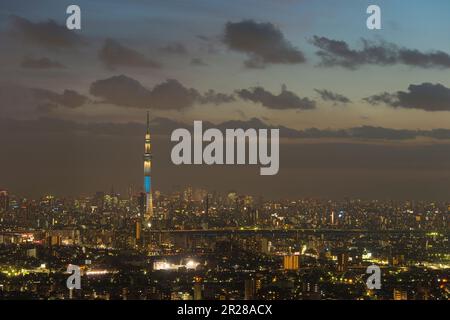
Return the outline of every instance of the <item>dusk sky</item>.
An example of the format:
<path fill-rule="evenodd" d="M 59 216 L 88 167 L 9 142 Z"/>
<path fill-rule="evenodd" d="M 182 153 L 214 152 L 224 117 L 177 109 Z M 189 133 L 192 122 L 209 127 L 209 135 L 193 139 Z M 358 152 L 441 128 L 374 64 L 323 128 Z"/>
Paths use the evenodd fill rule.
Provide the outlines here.
<path fill-rule="evenodd" d="M 327 0 L 319 1 L 297 0 L 183 1 L 179 0 L 143 1 L 134 0 L 82 1 L 37 1 L 8 0 L 0 2 L 0 187 L 21 195 L 37 196 L 48 193 L 71 196 L 114 188 L 123 192 L 132 184 L 138 192 L 142 184 L 142 159 L 146 110 L 151 113 L 154 145 L 153 185 L 156 190 L 168 191 L 177 186 L 191 185 L 221 191 L 229 190 L 272 197 L 300 197 L 394 199 L 449 199 L 450 177 L 450 2 L 446 0 L 419 1 L 389 0 Z M 234 127 L 281 128 L 280 172 L 274 177 L 259 177 L 259 166 L 173 166 L 170 160 L 170 131 L 181 126 L 192 127 L 193 120 L 202 120 L 220 128 Z M 70 31 L 65 27 L 66 9 L 71 3 L 81 6 L 82 30 Z M 371 4 L 380 5 L 382 12 L 382 30 L 368 30 L 366 8 Z"/>

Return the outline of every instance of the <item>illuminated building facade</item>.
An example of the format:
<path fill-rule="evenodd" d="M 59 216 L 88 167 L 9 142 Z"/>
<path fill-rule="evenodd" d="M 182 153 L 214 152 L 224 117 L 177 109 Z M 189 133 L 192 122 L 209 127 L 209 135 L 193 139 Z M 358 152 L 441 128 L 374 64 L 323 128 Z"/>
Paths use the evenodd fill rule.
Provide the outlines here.
<path fill-rule="evenodd" d="M 294 271 L 299 269 L 299 256 L 297 255 L 285 255 L 283 258 L 283 264 L 284 270 L 290 270 Z"/>
<path fill-rule="evenodd" d="M 345 272 L 348 270 L 348 266 L 349 256 L 347 252 L 343 252 L 338 254 L 337 259 L 338 264 L 338 268 L 337 268 L 339 272 Z"/>
<path fill-rule="evenodd" d="M 393 294 L 393 299 L 396 300 L 408 300 L 408 296 L 406 291 L 404 290 L 398 289 L 394 289 Z"/>
<path fill-rule="evenodd" d="M 145 137 L 144 161 L 144 188 L 146 196 L 146 202 L 144 218 L 145 222 L 149 223 L 153 216 L 152 188 L 151 183 L 151 161 L 152 163 L 151 146 L 150 132 L 149 125 L 149 112 L 147 112 L 147 127 Z"/>

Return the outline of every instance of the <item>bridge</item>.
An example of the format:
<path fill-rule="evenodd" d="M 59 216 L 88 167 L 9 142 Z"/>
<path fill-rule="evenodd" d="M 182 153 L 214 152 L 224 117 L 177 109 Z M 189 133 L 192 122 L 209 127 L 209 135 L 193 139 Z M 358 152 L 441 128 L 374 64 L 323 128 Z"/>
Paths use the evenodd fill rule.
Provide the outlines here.
<path fill-rule="evenodd" d="M 300 235 L 298 234 L 311 235 L 323 234 L 332 235 L 353 235 L 357 234 L 388 235 L 422 235 L 431 232 L 428 230 L 380 230 L 358 229 L 334 229 L 312 228 L 291 228 L 287 229 L 279 228 L 224 228 L 222 229 L 189 229 L 185 230 L 175 229 L 151 229 L 144 231 L 150 234 L 188 235 L 220 236 L 221 235 L 242 235 L 246 236 L 257 235 Z"/>

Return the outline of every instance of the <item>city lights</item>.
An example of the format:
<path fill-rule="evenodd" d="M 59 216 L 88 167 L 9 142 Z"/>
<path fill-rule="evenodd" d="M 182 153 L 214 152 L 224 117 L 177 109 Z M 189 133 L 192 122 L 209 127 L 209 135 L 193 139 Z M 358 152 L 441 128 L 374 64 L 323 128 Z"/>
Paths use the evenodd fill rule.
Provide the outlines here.
<path fill-rule="evenodd" d="M 103 1 L 0 0 L 0 300 L 69 301 L 59 313 L 54 303 L 39 303 L 56 309 L 43 315 L 96 317 L 82 308 L 76 308 L 74 300 L 160 300 L 164 317 L 244 319 L 249 315 L 275 315 L 279 318 L 303 317 L 303 305 L 313 305 L 315 315 L 329 309 L 336 318 L 342 311 L 362 317 L 385 309 L 362 304 L 363 312 L 326 304 L 333 300 L 450 300 L 450 0 L 307 1 L 300 0 L 171 1 Z M 158 302 L 143 302 L 144 317 L 157 317 Z M 13 310 L 11 318 L 26 310 L 38 314 L 34 306 Z M 119 305 L 126 318 L 139 311 Z M 295 310 L 285 317 L 278 314 L 292 304 Z M 323 300 L 328 308 L 310 304 L 307 300 Z M 104 306 L 114 312 L 113 303 Z"/>

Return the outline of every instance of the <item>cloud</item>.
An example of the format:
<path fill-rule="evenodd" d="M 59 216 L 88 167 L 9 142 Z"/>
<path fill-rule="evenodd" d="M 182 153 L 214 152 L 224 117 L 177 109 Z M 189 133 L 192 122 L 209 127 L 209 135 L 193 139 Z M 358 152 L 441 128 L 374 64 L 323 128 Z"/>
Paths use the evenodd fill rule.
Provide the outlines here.
<path fill-rule="evenodd" d="M 71 48 L 86 44 L 86 41 L 77 33 L 67 29 L 64 25 L 59 24 L 53 20 L 49 20 L 42 22 L 34 22 L 18 16 L 12 15 L 9 20 L 9 25 L 12 33 L 15 37 L 17 35 L 23 39 L 30 42 L 44 47 L 53 49 L 62 48 Z"/>
<path fill-rule="evenodd" d="M 67 90 L 69 89 L 64 90 L 62 94 L 59 94 L 49 90 L 33 88 L 32 90 L 36 98 L 40 101 L 44 101 L 53 104 L 64 106 L 70 108 L 76 108 L 81 106 L 89 100 L 86 96 L 82 95 L 77 92 L 73 90 Z"/>
<path fill-rule="evenodd" d="M 172 79 L 168 80 L 155 86 L 152 91 L 150 96 L 151 100 L 151 107 L 158 109 L 173 109 L 178 110 L 191 107 L 195 103 L 199 96 L 199 93 L 194 89 L 186 88 L 179 81 Z"/>
<path fill-rule="evenodd" d="M 425 68 L 434 68 L 432 67 L 441 68 L 450 68 L 450 55 L 444 52 L 440 51 L 425 53 L 421 52 L 417 50 L 403 49 L 399 49 L 399 60 L 403 63 L 407 65 L 415 66 Z"/>
<path fill-rule="evenodd" d="M 365 98 L 364 100 L 373 105 L 384 104 L 388 106 L 396 108 L 417 109 L 428 111 L 450 111 L 450 89 L 441 84 L 423 83 L 418 85 L 410 85 L 407 91 L 398 91 L 394 93 L 389 93 L 385 92 L 380 94 Z"/>
<path fill-rule="evenodd" d="M 120 106 L 128 107 L 145 108 L 149 107 L 151 91 L 142 86 L 137 80 L 128 77 L 124 75 L 118 75 L 120 76 L 115 76 L 102 80 L 98 80 L 92 83 L 90 87 L 90 93 L 94 96 L 102 98 L 105 102 Z"/>
<path fill-rule="evenodd" d="M 220 51 L 220 47 L 222 44 L 222 37 L 218 36 L 213 37 L 202 35 L 197 35 L 196 38 L 200 40 L 200 51 L 205 53 L 212 54 L 218 54 L 221 50 Z"/>
<path fill-rule="evenodd" d="M 234 101 L 234 96 L 221 93 L 210 90 L 202 94 L 195 89 L 186 87 L 178 81 L 173 79 L 169 79 L 157 85 L 152 89 L 148 89 L 143 86 L 137 81 L 124 75 L 119 76 L 114 76 L 110 78 L 96 81 L 90 85 L 90 93 L 94 96 L 104 99 L 105 102 L 120 106 L 139 108 L 149 108 L 171 110 L 179 110 L 189 108 L 196 104 L 217 104 L 228 103 Z"/>
<path fill-rule="evenodd" d="M 217 128 L 222 131 L 231 128 L 241 128 L 245 130 L 250 128 L 257 129 L 272 129 L 276 128 L 280 129 L 280 137 L 290 139 L 347 139 L 372 141 L 403 141 L 416 139 L 422 137 L 430 138 L 438 141 L 450 140 L 450 129 L 414 130 L 385 128 L 383 127 L 367 126 L 355 127 L 347 129 L 323 129 L 311 128 L 300 130 L 290 128 L 278 125 L 277 126 L 271 125 L 257 118 L 252 118 L 248 120 L 230 120 L 215 124 L 207 121 L 203 121 L 203 127 L 205 130 L 209 128 Z M 42 117 L 36 120 L 22 120 L 6 118 L 0 118 L 0 132 L 10 133 L 19 132 L 32 132 L 42 134 L 67 132 L 68 133 L 81 133 L 93 135 L 141 136 L 145 129 L 145 124 L 136 122 L 121 123 L 101 122 L 82 123 L 73 121 L 47 117 Z M 151 118 L 150 125 L 153 134 L 162 135 L 170 135 L 172 131 L 178 128 L 183 128 L 192 129 L 192 123 L 186 123 L 162 117 Z"/>
<path fill-rule="evenodd" d="M 308 110 L 316 108 L 316 102 L 307 98 L 301 98 L 293 92 L 287 90 L 283 85 L 281 93 L 277 95 L 270 92 L 261 87 L 256 87 L 248 89 L 237 90 L 236 92 L 238 96 L 244 100 L 251 101 L 255 103 L 260 103 L 264 106 L 271 109 L 275 109 L 282 110 L 291 109 Z"/>
<path fill-rule="evenodd" d="M 47 113 L 54 110 L 59 107 L 71 108 L 71 109 L 80 107 L 90 100 L 87 97 L 81 94 L 76 91 L 67 89 L 60 93 L 50 90 L 39 88 L 32 88 L 10 83 L 0 83 L 0 117 L 9 117 L 28 118 L 31 116 L 35 115 L 35 111 L 42 113 Z"/>
<path fill-rule="evenodd" d="M 393 129 L 380 127 L 366 126 L 362 126 L 360 127 L 352 128 L 344 131 L 351 138 L 366 139 L 389 140 L 405 140 L 414 139 L 421 135 L 418 131 L 411 130 Z"/>
<path fill-rule="evenodd" d="M 335 66 L 339 66 L 350 69 L 355 69 L 363 65 L 379 65 L 383 66 L 387 65 L 402 64 L 415 67 L 428 68 L 450 68 L 450 55 L 442 51 L 422 52 L 405 48 L 401 48 L 394 44 L 382 41 L 376 42 L 362 39 L 362 49 L 358 50 L 350 48 L 348 44 L 344 41 L 333 40 L 325 37 L 314 36 L 310 42 L 320 50 L 315 53 L 322 59 L 320 65 L 330 67 Z"/>
<path fill-rule="evenodd" d="M 398 98 L 394 92 L 394 94 L 386 92 L 385 92 L 378 94 L 362 99 L 372 105 L 377 105 L 384 104 L 393 107 L 399 107 L 399 103 Z"/>
<path fill-rule="evenodd" d="M 46 57 L 38 58 L 24 57 L 21 62 L 21 64 L 20 64 L 22 68 L 33 69 L 50 69 L 55 68 L 57 69 L 65 67 L 62 64 L 57 61 L 52 60 Z"/>
<path fill-rule="evenodd" d="M 192 58 L 190 64 L 193 66 L 207 66 L 208 64 L 204 62 L 201 58 Z"/>
<path fill-rule="evenodd" d="M 174 42 L 175 43 L 170 43 L 165 46 L 160 48 L 159 51 L 164 53 L 171 54 L 184 55 L 188 53 L 188 51 L 186 47 L 182 43 Z"/>
<path fill-rule="evenodd" d="M 219 93 L 214 90 L 211 89 L 207 91 L 202 95 L 198 96 L 197 100 L 202 104 L 212 104 L 219 105 L 221 104 L 234 102 L 236 100 L 234 96 L 229 94 Z"/>
<path fill-rule="evenodd" d="M 303 130 L 297 130 L 285 128 L 280 129 L 282 136 L 292 138 L 311 138 L 316 139 L 325 138 L 348 139 L 371 140 L 399 141 L 412 140 L 423 137 L 439 140 L 450 140 L 450 129 L 415 130 L 398 129 L 370 126 L 363 126 L 359 127 L 355 127 L 347 129 L 342 129 L 332 130 L 311 128 Z"/>
<path fill-rule="evenodd" d="M 332 92 L 328 90 L 324 89 L 323 90 L 315 89 L 315 90 L 320 96 L 322 100 L 329 102 L 333 102 L 335 105 L 340 104 L 345 104 L 352 103 L 350 99 L 340 94 Z"/>
<path fill-rule="evenodd" d="M 293 64 L 302 63 L 306 60 L 303 53 L 292 45 L 288 40 L 286 40 L 283 34 L 276 26 L 271 23 L 258 23 L 252 20 L 246 20 L 236 23 L 230 22 L 226 23 L 223 41 L 229 49 L 245 53 L 250 57 L 245 63 L 245 66 L 249 68 L 263 68 L 269 64 Z"/>
<path fill-rule="evenodd" d="M 121 136 L 133 136 L 137 137 L 141 136 L 146 129 L 146 124 L 142 122 L 112 123 L 114 122 L 91 122 L 83 123 L 70 120 L 66 120 L 52 117 L 45 116 L 34 120 L 21 120 L 9 118 L 0 118 L 0 133 L 7 132 L 15 133 L 26 132 L 33 132 L 37 134 L 66 133 L 78 134 L 82 133 L 94 136 L 98 135 Z M 150 120 L 150 125 L 153 135 L 170 135 L 172 131 L 178 128 L 185 128 L 189 129 L 192 125 L 166 118 L 161 117 L 157 117 Z M 204 126 L 209 128 L 214 126 L 211 122 L 203 121 Z"/>
<path fill-rule="evenodd" d="M 100 50 L 98 54 L 100 60 L 109 68 L 113 69 L 119 66 L 131 67 L 154 68 L 160 68 L 161 64 L 146 57 L 142 54 L 132 49 L 125 46 L 114 40 L 110 39 L 106 39 L 103 46 Z"/>

